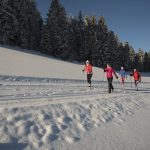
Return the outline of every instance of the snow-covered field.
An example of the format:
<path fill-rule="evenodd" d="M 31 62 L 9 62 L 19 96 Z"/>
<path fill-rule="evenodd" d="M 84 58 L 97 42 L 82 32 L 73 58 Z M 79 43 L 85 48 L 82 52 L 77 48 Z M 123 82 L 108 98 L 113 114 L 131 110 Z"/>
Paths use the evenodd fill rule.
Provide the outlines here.
<path fill-rule="evenodd" d="M 94 71 L 92 86 L 91 88 L 87 87 L 87 84 L 85 80 L 86 76 L 82 71 L 83 65 L 61 61 L 46 56 L 36 52 L 32 52 L 25 50 L 20 50 L 17 48 L 12 49 L 0 47 L 0 150 L 72 150 L 149 150 L 150 148 L 150 94 L 150 74 L 142 74 L 142 83 L 139 84 L 139 91 L 135 91 L 134 84 L 130 82 L 129 76 L 124 89 L 121 89 L 119 80 L 114 79 L 114 85 L 115 89 L 113 93 L 109 94 L 107 92 L 107 83 L 102 69 L 94 67 Z"/>

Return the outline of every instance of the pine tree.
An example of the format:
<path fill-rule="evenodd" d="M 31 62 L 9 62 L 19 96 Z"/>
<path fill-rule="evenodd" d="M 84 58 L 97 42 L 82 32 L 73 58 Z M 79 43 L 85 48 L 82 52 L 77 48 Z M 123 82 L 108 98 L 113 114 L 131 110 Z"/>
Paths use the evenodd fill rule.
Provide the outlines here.
<path fill-rule="evenodd" d="M 130 52 L 130 46 L 128 42 L 125 42 L 124 51 L 123 59 L 124 61 L 124 67 L 127 69 L 129 69 L 130 65 L 129 66 L 130 62 L 129 54 Z"/>
<path fill-rule="evenodd" d="M 79 11 L 78 17 L 77 21 L 78 19 L 78 30 L 77 41 L 78 39 L 77 44 L 79 54 L 80 58 L 79 56 L 81 62 L 82 61 L 84 60 L 84 53 L 83 55 L 84 49 L 84 23 L 83 16 L 81 11 Z"/>
<path fill-rule="evenodd" d="M 78 25 L 77 19 L 70 17 L 69 19 L 68 17 L 68 22 L 69 26 L 68 27 L 69 34 L 68 38 L 69 36 L 68 41 L 68 45 L 70 52 L 69 58 L 72 60 L 77 60 L 79 57 L 78 49 L 77 44 L 77 39 Z"/>
<path fill-rule="evenodd" d="M 30 5 L 29 10 L 29 15 L 30 13 L 28 20 L 29 18 L 30 33 L 30 48 L 33 49 L 40 49 L 41 34 L 43 21 L 38 10 L 37 11 L 36 5 L 34 0 L 30 0 L 29 7 Z"/>
<path fill-rule="evenodd" d="M 135 65 L 135 55 L 136 55 L 134 50 L 133 47 L 130 47 L 129 56 L 129 58 L 130 62 L 129 60 L 130 64 L 129 62 L 130 66 L 129 64 L 130 67 L 127 69 L 132 70 L 133 70 Z"/>
<path fill-rule="evenodd" d="M 144 55 L 143 67 L 144 71 L 147 71 L 145 72 L 150 71 L 149 69 L 150 59 L 148 56 L 148 53 L 146 51 Z"/>
<path fill-rule="evenodd" d="M 123 66 L 128 70 L 130 67 L 130 47 L 128 42 L 125 42 L 124 46 L 123 43 L 120 43 L 119 48 L 119 57 L 121 65 L 122 66 Z"/>
<path fill-rule="evenodd" d="M 56 56 L 62 58 L 67 58 L 69 54 L 68 43 L 68 32 L 67 28 L 68 26 L 66 14 L 64 7 L 60 4 L 58 0 L 52 0 L 51 6 L 50 6 L 48 14 L 48 17 L 45 24 L 46 24 L 45 27 L 46 27 L 45 30 L 47 32 L 48 36 L 41 38 L 44 40 L 46 40 L 46 42 L 43 41 L 42 43 L 46 43 L 47 41 L 47 45 L 44 46 L 49 53 L 54 56 Z M 45 33 L 44 36 L 46 35 Z"/>
<path fill-rule="evenodd" d="M 51 54 L 50 50 L 52 49 L 50 43 L 49 44 L 50 35 L 48 31 L 48 27 L 47 24 L 43 24 L 42 31 L 41 44 L 41 51 L 48 54 L 50 53 Z"/>
<path fill-rule="evenodd" d="M 119 62 L 120 66 L 124 66 L 124 62 L 123 58 L 124 52 L 124 47 L 122 42 L 120 42 L 119 45 Z"/>
<path fill-rule="evenodd" d="M 19 0 L 15 0 L 16 6 L 15 4 L 15 8 L 17 16 L 17 17 L 19 24 L 19 28 L 17 41 L 20 46 L 24 48 L 31 49 L 35 49 L 39 48 L 40 44 L 41 36 L 42 20 L 38 11 L 36 8 L 35 1 L 33 0 L 25 0 L 21 1 Z"/>
<path fill-rule="evenodd" d="M 68 41 L 68 45 L 71 53 L 70 54 L 70 59 L 73 60 L 81 61 L 82 59 L 81 54 L 82 56 L 83 46 L 83 37 L 84 37 L 82 33 L 83 33 L 83 31 L 81 27 L 81 21 L 80 23 L 81 19 L 80 21 L 81 18 L 68 18 L 69 28 L 68 27 L 69 31 L 69 35 L 68 33 L 69 36 Z"/>
<path fill-rule="evenodd" d="M 41 33 L 42 20 L 40 16 L 40 14 L 36 8 L 35 1 L 33 0 L 21 0 L 23 1 L 17 0 L 4 0 L 6 1 L 1 1 L 0 10 L 0 29 L 1 27 L 0 36 L 0 41 L 3 43 L 16 45 L 20 46 L 24 48 L 35 49 L 39 48 L 40 44 L 37 43 L 40 43 Z"/>
<path fill-rule="evenodd" d="M 106 59 L 115 69 L 119 69 L 118 68 L 120 69 L 120 66 L 119 63 L 120 65 L 119 60 L 119 42 L 117 37 L 114 33 L 113 31 L 110 31 L 107 38 L 108 38 L 107 44 L 109 49 L 108 50 L 106 56 L 107 59 Z"/>
<path fill-rule="evenodd" d="M 143 67 L 144 55 L 144 51 L 141 49 L 139 49 L 137 54 L 138 60 L 138 69 L 141 71 L 143 71 Z"/>
<path fill-rule="evenodd" d="M 139 62 L 140 60 L 138 54 L 136 52 L 134 60 L 134 68 L 139 70 L 140 69 L 139 66 L 140 65 Z"/>
<path fill-rule="evenodd" d="M 84 43 L 85 55 L 85 59 L 91 60 L 91 62 L 95 65 L 96 65 L 94 60 L 95 56 L 96 46 L 96 20 L 95 16 L 89 16 L 91 17 L 87 17 L 85 18 L 84 37 Z"/>
<path fill-rule="evenodd" d="M 0 42 L 6 44 L 13 44 L 13 45 L 17 42 L 15 41 L 16 39 L 18 28 L 18 19 L 17 21 L 15 10 L 13 8 L 13 4 L 11 0 L 3 0 L 5 1 L 0 1 Z"/>
<path fill-rule="evenodd" d="M 150 64 L 149 66 L 150 62 L 150 52 L 146 53 L 148 54 L 148 68 L 147 66 L 148 70 L 149 72 L 150 70 Z"/>
<path fill-rule="evenodd" d="M 97 62 L 96 64 L 99 66 L 103 67 L 108 63 L 106 59 L 106 54 L 105 52 L 107 48 L 107 42 L 108 30 L 107 26 L 105 22 L 105 18 L 102 16 L 101 16 L 98 21 L 97 27 L 96 38 L 96 48 L 97 50 L 95 54 L 95 59 Z"/>

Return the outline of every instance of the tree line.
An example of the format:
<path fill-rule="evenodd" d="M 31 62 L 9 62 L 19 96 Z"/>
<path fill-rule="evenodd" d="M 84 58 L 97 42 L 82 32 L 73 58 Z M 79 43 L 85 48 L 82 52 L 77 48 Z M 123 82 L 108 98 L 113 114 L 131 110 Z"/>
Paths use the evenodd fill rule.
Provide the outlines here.
<path fill-rule="evenodd" d="M 109 29 L 103 16 L 95 17 L 97 16 L 83 16 L 82 12 L 80 11 L 77 16 L 68 16 L 64 8 L 58 0 L 52 0 L 48 11 L 47 18 L 43 20 L 40 13 L 37 8 L 35 0 L 4 0 L 0 2 L 0 43 L 12 45 L 19 46 L 26 49 L 34 49 L 51 56 L 71 61 L 76 60 L 74 61 L 83 62 L 88 59 L 91 61 L 94 66 L 103 67 L 109 62 L 115 69 L 120 69 L 121 66 L 125 66 L 126 70 L 131 70 L 135 68 L 141 71 L 150 71 L 150 53 L 140 49 L 136 52 L 133 48 L 128 42 L 122 43 L 117 35 L 113 31 Z"/>

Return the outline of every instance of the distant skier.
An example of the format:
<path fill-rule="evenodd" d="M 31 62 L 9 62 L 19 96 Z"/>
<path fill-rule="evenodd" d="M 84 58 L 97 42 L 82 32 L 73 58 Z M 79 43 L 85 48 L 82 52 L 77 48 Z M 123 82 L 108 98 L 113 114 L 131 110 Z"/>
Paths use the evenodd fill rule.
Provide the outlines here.
<path fill-rule="evenodd" d="M 83 70 L 82 69 L 83 73 L 85 70 L 87 74 L 87 82 L 89 87 L 91 87 L 91 79 L 93 74 L 92 70 L 92 66 L 89 61 L 90 60 L 87 60 L 85 66 Z"/>
<path fill-rule="evenodd" d="M 141 74 L 136 70 L 138 69 L 134 69 L 132 73 L 129 75 L 134 77 L 135 87 L 138 92 L 138 83 L 141 82 Z"/>
<path fill-rule="evenodd" d="M 107 65 L 107 66 L 104 70 L 105 73 L 106 71 L 106 75 L 108 82 L 108 92 L 111 93 L 114 89 L 113 84 L 112 86 L 113 77 L 113 73 L 118 80 L 118 77 L 115 72 L 113 68 L 108 64 Z"/>
<path fill-rule="evenodd" d="M 121 71 L 120 69 L 119 74 L 121 76 L 121 80 L 122 88 L 124 88 L 124 82 L 126 77 L 127 79 L 127 75 L 125 69 L 124 71 L 124 67 L 121 67 Z"/>

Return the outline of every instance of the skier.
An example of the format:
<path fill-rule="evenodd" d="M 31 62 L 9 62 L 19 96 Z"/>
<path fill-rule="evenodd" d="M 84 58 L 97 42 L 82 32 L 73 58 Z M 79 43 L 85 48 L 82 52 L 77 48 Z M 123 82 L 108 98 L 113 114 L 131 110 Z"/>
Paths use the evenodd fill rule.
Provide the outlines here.
<path fill-rule="evenodd" d="M 134 79 L 136 91 L 138 91 L 138 83 L 141 82 L 141 74 L 136 70 L 138 69 L 134 69 L 132 73 L 129 75 L 134 77 Z"/>
<path fill-rule="evenodd" d="M 106 75 L 108 82 L 108 93 L 111 93 L 114 89 L 113 84 L 112 86 L 113 77 L 113 73 L 118 80 L 118 77 L 115 72 L 113 68 L 108 64 L 107 65 L 107 66 L 104 70 L 105 73 L 106 71 Z"/>
<path fill-rule="evenodd" d="M 124 88 L 124 82 L 126 77 L 127 79 L 127 75 L 125 69 L 124 71 L 124 67 L 121 67 L 121 71 L 120 69 L 119 74 L 121 76 L 121 80 L 122 88 Z"/>
<path fill-rule="evenodd" d="M 92 71 L 92 66 L 89 61 L 88 59 L 86 62 L 86 64 L 83 70 L 82 69 L 83 73 L 85 70 L 87 74 L 87 82 L 89 87 L 91 87 L 91 79 L 93 74 Z"/>

